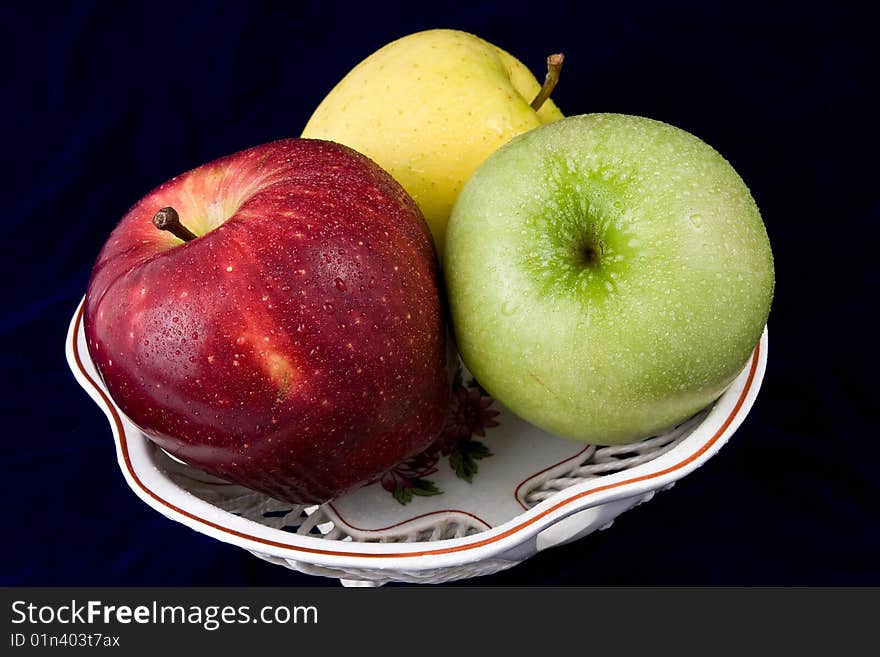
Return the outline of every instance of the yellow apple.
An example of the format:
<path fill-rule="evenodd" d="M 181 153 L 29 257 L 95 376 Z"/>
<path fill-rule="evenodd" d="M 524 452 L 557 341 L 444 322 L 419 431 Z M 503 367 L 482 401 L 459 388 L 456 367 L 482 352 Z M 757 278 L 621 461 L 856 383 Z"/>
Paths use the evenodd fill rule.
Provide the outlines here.
<path fill-rule="evenodd" d="M 516 135 L 564 117 L 547 95 L 555 81 L 561 59 L 556 60 L 543 87 L 523 64 L 507 52 L 471 34 L 446 28 L 413 33 L 386 45 L 356 66 L 331 90 L 309 120 L 301 136 L 340 142 L 366 155 L 392 174 L 418 203 L 430 227 L 438 253 L 442 255 L 446 226 L 454 203 L 465 182 L 486 158 Z"/>

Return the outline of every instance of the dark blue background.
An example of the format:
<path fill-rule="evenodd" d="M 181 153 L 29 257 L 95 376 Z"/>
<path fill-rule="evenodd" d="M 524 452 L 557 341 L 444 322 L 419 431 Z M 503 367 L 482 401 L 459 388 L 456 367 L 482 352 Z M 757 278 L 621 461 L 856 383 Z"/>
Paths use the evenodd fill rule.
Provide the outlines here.
<path fill-rule="evenodd" d="M 685 2 L 422 3 L 388 7 L 372 1 L 355 7 L 326 1 L 301 3 L 5 3 L 2 11 L 4 150 L 2 212 L 2 466 L 0 582 L 8 584 L 335 584 L 275 567 L 165 519 L 142 504 L 126 486 L 116 465 L 110 431 L 102 414 L 74 381 L 63 358 L 64 335 L 101 243 L 127 208 L 158 183 L 208 160 L 261 142 L 298 135 L 314 107 L 353 65 L 395 37 L 436 26 L 469 30 L 512 52 L 540 75 L 546 54 L 563 49 L 568 59 L 555 99 L 566 114 L 608 111 L 646 115 L 688 129 L 720 150 L 745 178 L 761 208 L 776 256 L 777 292 L 772 314 L 769 368 L 759 400 L 741 429 L 719 455 L 670 491 L 620 518 L 610 530 L 543 554 L 510 571 L 464 584 L 707 584 L 880 584 L 878 525 L 878 431 L 874 414 L 876 365 L 873 315 L 877 304 L 877 116 L 865 92 L 878 82 L 874 23 L 833 3 L 822 11 L 801 3 L 761 5 Z"/>

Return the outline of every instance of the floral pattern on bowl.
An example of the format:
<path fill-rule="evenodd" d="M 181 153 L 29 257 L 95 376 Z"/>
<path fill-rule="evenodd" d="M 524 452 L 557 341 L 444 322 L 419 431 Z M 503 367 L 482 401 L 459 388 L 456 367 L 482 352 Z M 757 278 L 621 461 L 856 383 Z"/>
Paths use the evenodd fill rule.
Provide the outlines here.
<path fill-rule="evenodd" d="M 340 578 L 347 585 L 378 585 L 392 581 L 436 583 L 486 574 L 509 568 L 542 550 L 577 539 L 609 525 L 620 514 L 675 483 L 716 454 L 743 421 L 758 394 L 766 366 L 768 341 L 766 329 L 749 362 L 724 394 L 713 405 L 666 433 L 631 445 L 598 448 L 553 437 L 520 419 L 486 396 L 476 385 L 458 385 L 445 432 L 425 453 L 391 471 L 372 484 L 320 506 L 294 506 L 213 477 L 169 457 L 133 425 L 116 407 L 103 385 L 85 346 L 81 304 L 71 321 L 66 344 L 67 360 L 75 377 L 108 418 L 116 445 L 118 464 L 127 484 L 144 503 L 171 519 L 214 538 L 238 546 L 269 562 L 311 574 Z M 421 495 L 411 490 L 418 485 L 437 488 L 442 494 Z M 408 488 L 412 495 L 388 493 Z"/>

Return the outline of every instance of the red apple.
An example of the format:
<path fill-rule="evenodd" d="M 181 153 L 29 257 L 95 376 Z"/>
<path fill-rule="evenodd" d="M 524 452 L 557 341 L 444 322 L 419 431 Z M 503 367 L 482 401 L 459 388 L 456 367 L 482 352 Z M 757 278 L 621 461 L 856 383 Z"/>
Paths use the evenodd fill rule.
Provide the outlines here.
<path fill-rule="evenodd" d="M 449 397 L 445 337 L 436 260 L 427 226 L 417 206 L 391 176 L 370 160 L 345 146 L 317 140 L 290 139 L 259 146 L 217 160 L 170 180 L 146 196 L 124 216 L 99 254 L 87 291 L 84 322 L 89 351 L 115 403 L 152 440 L 178 458 L 208 472 L 292 503 L 324 502 L 371 479 L 428 445 L 441 429 Z"/>

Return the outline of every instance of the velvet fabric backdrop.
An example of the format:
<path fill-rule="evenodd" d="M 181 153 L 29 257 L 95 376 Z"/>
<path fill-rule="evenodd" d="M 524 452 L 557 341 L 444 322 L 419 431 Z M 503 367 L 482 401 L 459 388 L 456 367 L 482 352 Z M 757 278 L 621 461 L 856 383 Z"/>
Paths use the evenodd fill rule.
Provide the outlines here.
<path fill-rule="evenodd" d="M 216 157 L 270 140 L 298 135 L 314 107 L 351 67 L 391 39 L 426 28 L 451 27 L 473 32 L 513 53 L 541 76 L 546 55 L 562 49 L 566 68 L 554 98 L 566 114 L 606 111 L 644 115 L 674 124 L 701 137 L 727 157 L 750 187 L 765 219 L 776 259 L 777 289 L 770 321 L 769 369 L 751 416 L 721 453 L 670 491 L 620 518 L 610 530 L 545 553 L 510 571 L 456 585 L 627 585 L 880 584 L 878 525 L 878 442 L 874 383 L 877 288 L 876 112 L 869 107 L 866 89 L 876 85 L 877 54 L 871 21 L 834 3 L 819 11 L 806 3 L 648 2 L 561 2 L 524 7 L 508 2 L 380 3 L 293 2 L 5 3 L 2 8 L 5 138 L 2 281 L 3 471 L 0 481 L 4 528 L 0 577 L 2 584 L 333 585 L 337 582 L 284 570 L 169 521 L 140 502 L 122 481 L 106 419 L 74 381 L 64 360 L 64 336 L 102 242 L 127 208 L 158 183 Z"/>

